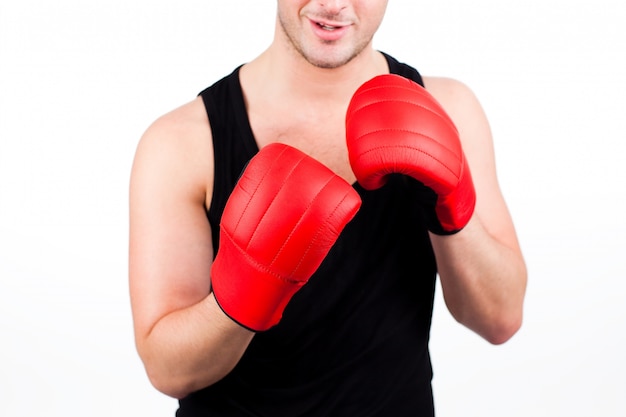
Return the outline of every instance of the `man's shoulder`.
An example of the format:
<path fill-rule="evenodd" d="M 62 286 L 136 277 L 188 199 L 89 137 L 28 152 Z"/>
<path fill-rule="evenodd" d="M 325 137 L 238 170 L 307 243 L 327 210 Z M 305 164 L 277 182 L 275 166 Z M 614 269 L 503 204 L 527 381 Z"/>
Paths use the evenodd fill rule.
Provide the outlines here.
<path fill-rule="evenodd" d="M 137 146 L 133 171 L 142 173 L 157 178 L 167 179 L 168 176 L 170 182 L 176 178 L 196 181 L 200 184 L 206 181 L 207 172 L 212 172 L 212 142 L 211 131 L 201 98 L 197 98 L 192 101 L 177 108 L 159 117 L 151 124 L 142 136 Z"/>
<path fill-rule="evenodd" d="M 465 83 L 457 79 L 439 76 L 423 76 L 424 84 L 425 88 L 442 104 L 447 111 L 452 113 L 465 112 L 476 110 L 480 110 L 480 104 L 472 89 Z"/>
<path fill-rule="evenodd" d="M 199 140 L 205 140 L 208 136 L 210 139 L 210 130 L 208 118 L 201 97 L 196 97 L 195 99 L 157 118 L 147 129 L 143 135 L 141 141 L 144 142 L 158 142 L 161 147 L 170 143 L 180 146 L 190 145 Z"/>
<path fill-rule="evenodd" d="M 453 78 L 443 76 L 429 75 L 424 75 L 423 78 L 427 89 L 434 90 L 442 90 L 450 92 L 457 92 L 457 93 L 470 90 L 468 86 L 460 80 Z"/>

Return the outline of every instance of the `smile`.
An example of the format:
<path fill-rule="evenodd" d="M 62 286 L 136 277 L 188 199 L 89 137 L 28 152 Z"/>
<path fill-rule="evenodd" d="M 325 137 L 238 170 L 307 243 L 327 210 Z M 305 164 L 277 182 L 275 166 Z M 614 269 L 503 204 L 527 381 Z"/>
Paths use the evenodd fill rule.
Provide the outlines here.
<path fill-rule="evenodd" d="M 326 21 L 322 19 L 317 20 L 309 19 L 313 33 L 316 37 L 324 42 L 332 42 L 337 41 L 346 36 L 351 25 L 352 24 L 340 22 L 334 22 Z"/>
<path fill-rule="evenodd" d="M 317 23 L 322 29 L 330 31 L 337 29 L 337 27 L 336 26 L 332 26 L 321 23 Z"/>

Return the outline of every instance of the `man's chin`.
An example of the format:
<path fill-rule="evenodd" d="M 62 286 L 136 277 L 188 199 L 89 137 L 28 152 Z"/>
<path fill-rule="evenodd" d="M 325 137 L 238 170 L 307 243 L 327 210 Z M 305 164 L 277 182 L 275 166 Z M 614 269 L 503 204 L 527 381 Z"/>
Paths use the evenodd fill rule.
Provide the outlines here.
<path fill-rule="evenodd" d="M 358 54 L 345 54 L 341 55 L 339 54 L 335 55 L 327 54 L 320 53 L 315 55 L 309 54 L 310 55 L 303 54 L 304 59 L 312 65 L 318 68 L 325 69 L 334 69 L 339 68 L 347 64 L 355 58 Z"/>

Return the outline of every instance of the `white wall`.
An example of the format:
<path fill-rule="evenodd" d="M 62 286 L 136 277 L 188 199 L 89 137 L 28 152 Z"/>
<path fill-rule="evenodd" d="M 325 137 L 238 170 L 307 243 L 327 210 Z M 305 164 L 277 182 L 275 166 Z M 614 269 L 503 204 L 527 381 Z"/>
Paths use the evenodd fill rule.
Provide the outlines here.
<path fill-rule="evenodd" d="M 148 383 L 133 345 L 126 272 L 128 175 L 137 139 L 154 118 L 193 98 L 203 88 L 261 51 L 272 38 L 274 3 L 255 0 L 124 2 L 0 0 L 0 416 L 172 416 L 177 403 L 155 391 Z M 626 98 L 626 14 L 619 0 L 580 1 L 534 0 L 521 2 L 485 1 L 390 1 L 387 17 L 375 45 L 427 73 L 456 77 L 471 86 L 481 100 L 493 126 L 501 184 L 518 228 L 530 273 L 524 328 L 509 343 L 494 348 L 451 320 L 438 293 L 432 338 L 437 416 L 625 416 L 626 364 L 623 353 L 626 342 L 625 180 Z"/>

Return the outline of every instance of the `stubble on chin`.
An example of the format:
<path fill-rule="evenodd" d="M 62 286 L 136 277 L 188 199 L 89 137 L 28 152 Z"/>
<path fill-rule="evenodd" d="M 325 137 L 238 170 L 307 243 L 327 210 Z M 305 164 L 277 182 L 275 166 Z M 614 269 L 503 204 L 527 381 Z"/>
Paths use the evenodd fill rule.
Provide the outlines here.
<path fill-rule="evenodd" d="M 328 57 L 325 59 L 321 58 L 317 58 L 309 54 L 301 53 L 301 55 L 306 61 L 312 65 L 322 69 L 333 69 L 341 67 L 347 64 L 355 58 L 359 53 L 352 53 L 348 56 Z"/>
<path fill-rule="evenodd" d="M 360 54 L 365 48 L 369 44 L 369 40 L 359 42 L 349 50 L 340 51 L 338 47 L 331 53 L 324 53 L 324 47 L 329 49 L 336 45 L 337 41 L 320 41 L 321 48 L 315 51 L 315 46 L 310 46 L 310 50 L 297 38 L 297 34 L 302 30 L 291 26 L 278 14 L 278 22 L 282 36 L 288 47 L 293 53 L 313 66 L 323 69 L 333 69 L 341 67 L 347 64 Z"/>

